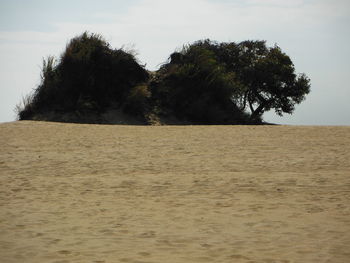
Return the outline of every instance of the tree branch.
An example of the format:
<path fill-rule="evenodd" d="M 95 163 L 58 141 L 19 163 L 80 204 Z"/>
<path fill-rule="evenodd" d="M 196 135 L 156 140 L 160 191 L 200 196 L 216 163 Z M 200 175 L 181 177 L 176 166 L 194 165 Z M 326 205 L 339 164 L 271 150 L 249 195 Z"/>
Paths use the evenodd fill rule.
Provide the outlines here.
<path fill-rule="evenodd" d="M 253 109 L 253 105 L 250 99 L 248 99 L 250 109 L 252 114 L 255 112 L 254 107 Z"/>

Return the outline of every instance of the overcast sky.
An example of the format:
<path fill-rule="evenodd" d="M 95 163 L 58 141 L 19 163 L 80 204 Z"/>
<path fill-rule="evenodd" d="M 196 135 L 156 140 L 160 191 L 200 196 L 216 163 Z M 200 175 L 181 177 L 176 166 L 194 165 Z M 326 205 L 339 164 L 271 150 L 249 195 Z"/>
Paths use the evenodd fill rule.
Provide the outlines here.
<path fill-rule="evenodd" d="M 265 114 L 265 120 L 277 123 L 299 125 L 350 125 L 350 88 L 348 79 L 350 74 L 350 1 L 346 0 L 163 0 L 96 0 L 0 0 L 0 122 L 14 121 L 15 117 L 13 109 L 23 96 L 29 93 L 39 84 L 42 59 L 49 55 L 60 56 L 69 39 L 86 31 L 102 34 L 113 48 L 127 47 L 137 49 L 139 61 L 151 70 L 156 70 L 161 63 L 165 62 L 170 54 L 184 44 L 207 38 L 221 42 L 249 40 L 267 40 L 268 45 L 278 44 L 291 58 L 294 63 L 297 72 L 306 74 L 311 80 L 311 92 L 303 103 L 297 106 L 294 114 L 278 117 L 273 112 Z"/>

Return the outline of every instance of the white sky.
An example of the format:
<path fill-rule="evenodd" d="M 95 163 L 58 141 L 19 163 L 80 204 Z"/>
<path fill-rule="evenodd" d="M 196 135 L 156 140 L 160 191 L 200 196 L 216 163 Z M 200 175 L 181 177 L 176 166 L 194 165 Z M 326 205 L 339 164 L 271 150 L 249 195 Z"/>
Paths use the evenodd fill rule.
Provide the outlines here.
<path fill-rule="evenodd" d="M 267 40 L 269 45 L 278 44 L 291 58 L 295 65 L 297 72 L 305 72 L 311 79 L 311 92 L 303 103 L 297 106 L 295 113 L 281 118 L 272 113 L 266 113 L 264 120 L 278 123 L 304 125 L 350 125 L 350 88 L 348 77 L 350 70 L 350 1 L 346 0 L 164 0 L 98 0 L 60 0 L 56 1 L 38 0 L 0 0 L 0 122 L 14 121 L 15 117 L 13 109 L 23 96 L 31 91 L 39 84 L 42 59 L 49 55 L 59 56 L 69 39 L 86 31 L 102 34 L 115 49 L 124 45 L 134 47 L 139 53 L 138 58 L 148 69 L 155 70 L 160 63 L 165 62 L 170 54 L 184 44 L 207 38 L 218 41 Z"/>

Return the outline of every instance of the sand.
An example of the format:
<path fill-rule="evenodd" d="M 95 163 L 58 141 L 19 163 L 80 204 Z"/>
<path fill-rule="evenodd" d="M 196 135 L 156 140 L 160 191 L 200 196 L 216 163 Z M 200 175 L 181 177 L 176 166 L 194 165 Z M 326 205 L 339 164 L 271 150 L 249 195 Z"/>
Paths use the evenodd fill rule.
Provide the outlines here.
<path fill-rule="evenodd" d="M 125 262 L 136 263 L 159 262 L 350 262 L 350 127 L 245 126 L 154 126 L 88 125 L 22 121 L 0 124 L 0 262 L 57 262 Z"/>

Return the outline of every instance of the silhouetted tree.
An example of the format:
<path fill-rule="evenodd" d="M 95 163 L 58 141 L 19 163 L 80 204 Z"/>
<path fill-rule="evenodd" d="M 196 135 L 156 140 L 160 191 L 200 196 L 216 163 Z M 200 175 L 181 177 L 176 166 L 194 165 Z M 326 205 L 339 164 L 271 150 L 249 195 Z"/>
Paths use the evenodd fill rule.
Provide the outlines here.
<path fill-rule="evenodd" d="M 296 74 L 294 66 L 289 56 L 282 52 L 280 48 L 276 45 L 273 47 L 267 47 L 265 41 L 244 41 L 238 44 L 234 43 L 225 43 L 219 44 L 206 40 L 197 43 L 197 45 L 203 46 L 215 52 L 220 62 L 225 64 L 228 71 L 235 73 L 238 80 L 242 85 L 239 101 L 239 105 L 243 110 L 249 107 L 252 119 L 257 119 L 261 117 L 264 112 L 273 108 L 278 115 L 282 116 L 283 112 L 291 114 L 294 110 L 296 105 L 303 101 L 305 97 L 310 91 L 310 81 L 305 74 Z"/>
<path fill-rule="evenodd" d="M 170 57 L 170 62 L 164 65 L 158 72 L 158 80 L 151 83 L 152 99 L 164 110 L 169 110 L 179 118 L 202 124 L 226 124 L 245 123 L 247 118 L 243 112 L 236 106 L 232 99 L 239 88 L 235 78 L 235 74 L 226 70 L 225 65 L 218 62 L 214 52 L 204 47 L 196 45 L 192 45 L 184 47 L 182 51 L 173 53 Z"/>

